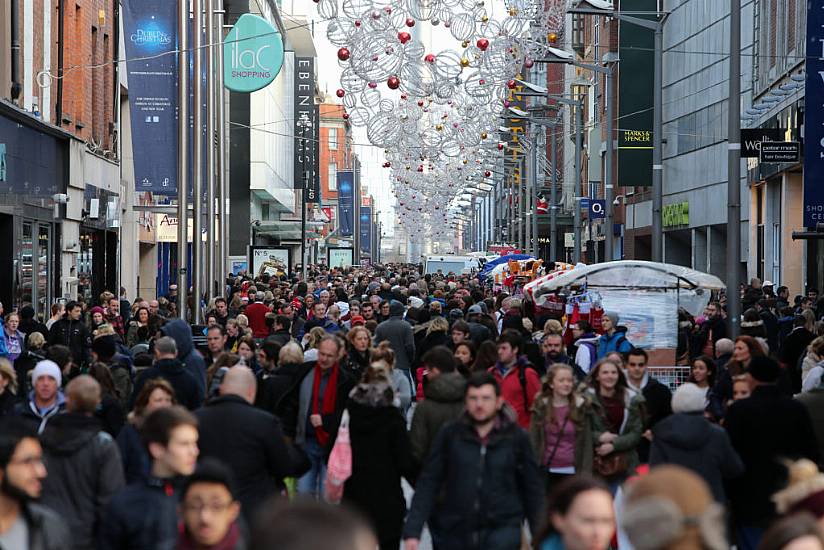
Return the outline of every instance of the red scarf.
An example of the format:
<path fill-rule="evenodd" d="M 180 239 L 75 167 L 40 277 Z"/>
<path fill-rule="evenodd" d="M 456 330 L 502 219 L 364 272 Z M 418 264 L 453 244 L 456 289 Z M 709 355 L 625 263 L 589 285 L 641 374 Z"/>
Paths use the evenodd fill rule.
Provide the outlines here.
<path fill-rule="evenodd" d="M 337 387 L 339 370 L 339 366 L 336 362 L 331 368 L 331 372 L 324 388 L 323 405 L 321 411 L 318 402 L 322 371 L 320 366 L 315 367 L 312 395 L 312 414 L 319 414 L 323 416 L 335 413 Z M 315 427 L 315 436 L 322 447 L 328 443 L 330 435 L 322 426 Z"/>

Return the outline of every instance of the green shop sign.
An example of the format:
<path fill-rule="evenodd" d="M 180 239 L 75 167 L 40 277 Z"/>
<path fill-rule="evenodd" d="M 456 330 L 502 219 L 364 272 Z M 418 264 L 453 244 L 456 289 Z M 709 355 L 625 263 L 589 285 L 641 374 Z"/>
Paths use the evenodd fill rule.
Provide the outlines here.
<path fill-rule="evenodd" d="M 666 228 L 689 225 L 689 202 L 681 202 L 663 206 L 662 213 L 662 217 L 663 227 Z"/>
<path fill-rule="evenodd" d="M 281 35 L 268 21 L 257 15 L 246 13 L 241 16 L 226 37 L 224 44 L 224 86 L 230 90 L 237 92 L 251 92 L 259 90 L 269 85 L 281 70 L 284 57 L 283 41 Z"/>

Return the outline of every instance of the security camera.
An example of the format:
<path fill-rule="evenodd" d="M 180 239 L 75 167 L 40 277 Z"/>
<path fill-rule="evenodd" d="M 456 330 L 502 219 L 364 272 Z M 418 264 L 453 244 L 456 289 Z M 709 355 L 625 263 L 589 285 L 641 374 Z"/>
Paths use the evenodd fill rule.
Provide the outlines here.
<path fill-rule="evenodd" d="M 65 194 L 62 193 L 58 194 L 54 194 L 52 197 L 53 201 L 58 204 L 66 204 L 68 203 L 70 199 L 68 194 Z"/>

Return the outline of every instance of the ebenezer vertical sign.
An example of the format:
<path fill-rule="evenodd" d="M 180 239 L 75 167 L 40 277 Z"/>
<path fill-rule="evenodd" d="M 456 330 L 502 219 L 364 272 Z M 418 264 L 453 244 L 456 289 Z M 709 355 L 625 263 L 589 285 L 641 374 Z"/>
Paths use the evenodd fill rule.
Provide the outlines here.
<path fill-rule="evenodd" d="M 295 57 L 295 77 L 294 88 L 295 92 L 294 115 L 295 152 L 294 161 L 294 189 L 306 189 L 305 202 L 318 202 L 320 197 L 315 197 L 315 188 L 314 184 L 315 174 L 315 143 L 317 139 L 315 132 L 319 121 L 315 120 L 318 111 L 315 107 L 314 100 L 315 91 L 314 70 L 314 57 Z"/>
<path fill-rule="evenodd" d="M 805 113 L 804 189 L 804 226 L 809 229 L 815 228 L 817 223 L 824 222 L 824 159 L 824 88 L 824 4 L 819 1 L 807 1 L 807 58 L 805 95 L 808 103 Z"/>

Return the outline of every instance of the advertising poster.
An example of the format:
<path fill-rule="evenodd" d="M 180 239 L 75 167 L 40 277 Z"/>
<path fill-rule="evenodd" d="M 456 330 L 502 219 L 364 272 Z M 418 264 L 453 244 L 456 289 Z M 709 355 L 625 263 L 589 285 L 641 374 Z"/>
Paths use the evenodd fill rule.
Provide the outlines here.
<path fill-rule="evenodd" d="M 314 68 L 314 57 L 296 57 L 294 72 L 294 123 L 293 134 L 295 138 L 294 161 L 294 190 L 303 189 L 310 186 L 311 182 L 306 181 L 306 171 L 310 172 L 309 179 L 313 178 L 313 160 L 315 148 L 312 141 L 315 125 L 315 112 L 314 97 L 315 91 Z"/>
<path fill-rule="evenodd" d="M 337 171 L 339 229 L 339 233 L 341 237 L 352 237 L 354 225 L 354 171 Z"/>
<path fill-rule="evenodd" d="M 371 242 L 372 228 L 372 207 L 368 206 L 362 206 L 360 210 L 360 222 L 359 226 L 360 230 L 360 245 L 361 253 L 371 257 L 372 250 Z"/>
<path fill-rule="evenodd" d="M 291 262 L 290 249 L 283 247 L 255 246 L 251 246 L 249 256 L 250 276 L 258 277 L 264 274 L 275 276 L 287 275 L 291 270 Z"/>
<path fill-rule="evenodd" d="M 354 252 L 352 247 L 343 247 L 339 248 L 327 248 L 327 262 L 329 268 L 346 268 L 352 266 L 354 262 Z"/>
<path fill-rule="evenodd" d="M 618 325 L 627 327 L 627 339 L 633 346 L 645 349 L 675 349 L 677 345 L 678 317 L 672 313 L 678 309 L 678 299 L 676 293 L 614 290 L 607 292 L 602 292 L 602 303 L 605 311 L 616 311 L 620 317 Z M 644 306 L 639 308 L 639 303 Z"/>
<path fill-rule="evenodd" d="M 127 66 L 136 191 L 168 195 L 177 194 L 176 168 L 177 158 L 177 123 L 176 119 L 177 99 L 177 57 L 175 53 L 177 45 L 177 3 L 164 0 L 123 0 L 123 19 Z"/>

